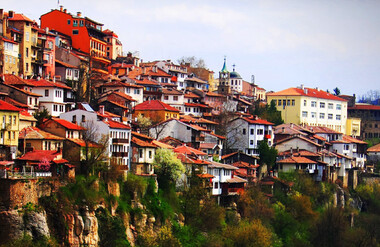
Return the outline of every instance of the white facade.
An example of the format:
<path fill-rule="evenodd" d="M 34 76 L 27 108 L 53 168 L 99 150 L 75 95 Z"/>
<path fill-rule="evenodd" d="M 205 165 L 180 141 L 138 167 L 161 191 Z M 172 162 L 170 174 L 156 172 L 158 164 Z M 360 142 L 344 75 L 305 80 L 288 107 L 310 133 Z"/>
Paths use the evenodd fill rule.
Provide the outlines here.
<path fill-rule="evenodd" d="M 32 92 L 43 96 L 39 99 L 39 107 L 41 111 L 45 107 L 49 112 L 51 116 L 57 117 L 61 114 L 65 112 L 64 93 L 64 89 L 56 87 L 35 87 Z"/>
<path fill-rule="evenodd" d="M 225 183 L 230 179 L 233 177 L 233 171 L 239 169 L 231 165 L 223 164 L 215 162 L 211 162 L 207 169 L 207 173 L 214 176 L 214 178 L 212 178 L 212 195 L 218 196 L 222 194 L 222 188 L 221 183 Z"/>

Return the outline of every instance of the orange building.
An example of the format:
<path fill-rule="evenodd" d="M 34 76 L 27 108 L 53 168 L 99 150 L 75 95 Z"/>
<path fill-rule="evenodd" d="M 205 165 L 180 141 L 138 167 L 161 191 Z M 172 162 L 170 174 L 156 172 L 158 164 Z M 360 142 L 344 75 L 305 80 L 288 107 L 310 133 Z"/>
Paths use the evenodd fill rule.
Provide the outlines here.
<path fill-rule="evenodd" d="M 173 107 L 158 100 L 149 100 L 135 106 L 135 110 L 133 116 L 135 118 L 140 114 L 145 117 L 149 117 L 152 121 L 153 123 L 157 123 L 172 118 L 179 119 L 179 115 L 180 111 L 177 109 Z"/>
<path fill-rule="evenodd" d="M 82 16 L 81 12 L 79 12 L 75 15 L 69 13 L 61 7 L 60 10 L 56 9 L 44 14 L 40 17 L 41 23 L 41 28 L 49 28 L 64 34 L 70 36 L 72 41 L 72 47 L 91 56 L 91 65 L 92 70 L 101 73 L 108 74 L 107 69 L 107 65 L 110 64 L 110 60 L 106 56 L 106 51 L 107 43 L 104 38 L 106 37 L 102 30 L 103 24 L 95 21 L 87 17 Z"/>

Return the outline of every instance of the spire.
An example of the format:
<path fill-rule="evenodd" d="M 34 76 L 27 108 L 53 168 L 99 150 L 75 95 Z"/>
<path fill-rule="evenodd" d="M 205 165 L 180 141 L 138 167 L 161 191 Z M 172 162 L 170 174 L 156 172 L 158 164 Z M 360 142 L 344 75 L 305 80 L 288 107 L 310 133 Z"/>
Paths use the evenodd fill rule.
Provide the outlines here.
<path fill-rule="evenodd" d="M 224 57 L 224 62 L 223 67 L 221 71 L 223 73 L 228 73 L 228 71 L 226 67 L 226 57 Z"/>

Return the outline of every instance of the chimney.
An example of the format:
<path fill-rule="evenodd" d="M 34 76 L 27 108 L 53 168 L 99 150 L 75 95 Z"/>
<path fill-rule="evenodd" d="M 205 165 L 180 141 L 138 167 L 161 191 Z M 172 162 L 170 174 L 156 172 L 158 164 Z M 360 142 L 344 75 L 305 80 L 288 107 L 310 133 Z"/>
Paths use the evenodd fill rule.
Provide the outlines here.
<path fill-rule="evenodd" d="M 67 9 L 62 10 L 65 12 L 63 13 L 67 13 Z"/>
<path fill-rule="evenodd" d="M 81 17 L 81 12 L 77 12 L 77 17 Z"/>
<path fill-rule="evenodd" d="M 102 115 L 104 115 L 104 105 L 100 105 L 99 108 L 99 113 Z"/>
<path fill-rule="evenodd" d="M 60 11 L 63 12 L 63 5 L 58 6 L 60 7 Z"/>
<path fill-rule="evenodd" d="M 8 17 L 11 18 L 13 18 L 14 12 L 13 11 L 9 11 L 8 13 Z"/>

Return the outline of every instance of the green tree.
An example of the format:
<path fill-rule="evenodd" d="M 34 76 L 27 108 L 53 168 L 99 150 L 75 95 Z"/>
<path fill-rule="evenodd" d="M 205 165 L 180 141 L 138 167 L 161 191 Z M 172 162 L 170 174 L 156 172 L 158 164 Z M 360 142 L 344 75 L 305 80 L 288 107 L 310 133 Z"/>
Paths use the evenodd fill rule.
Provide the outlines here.
<path fill-rule="evenodd" d="M 273 147 L 269 147 L 267 140 L 265 138 L 265 140 L 260 142 L 258 146 L 259 156 L 260 160 L 259 161 L 260 165 L 264 165 L 265 163 L 268 167 L 268 170 L 271 170 L 274 166 L 276 162 L 276 158 L 278 154 L 277 150 Z"/>
<path fill-rule="evenodd" d="M 161 148 L 156 150 L 156 153 L 154 159 L 153 165 L 154 165 L 160 187 L 163 189 L 168 189 L 171 184 L 175 183 L 178 178 L 185 172 L 185 168 L 181 161 L 177 157 L 175 153 L 171 150 Z"/>
<path fill-rule="evenodd" d="M 51 119 L 51 116 L 49 111 L 44 107 L 41 111 L 39 110 L 38 110 L 32 115 L 36 118 L 37 122 L 37 126 L 38 126 L 43 123 L 44 120 L 47 119 Z"/>
<path fill-rule="evenodd" d="M 285 122 L 282 120 L 281 112 L 277 110 L 276 105 L 274 100 L 272 100 L 269 105 L 267 104 L 263 105 L 263 103 L 259 101 L 254 102 L 253 106 L 254 107 L 249 110 L 252 115 L 256 115 L 261 118 L 273 123 L 276 125 L 279 125 Z"/>

